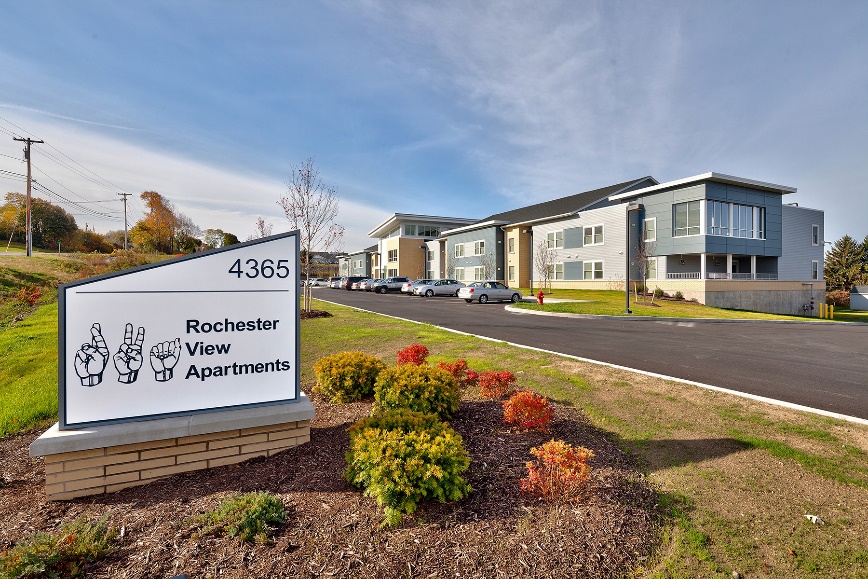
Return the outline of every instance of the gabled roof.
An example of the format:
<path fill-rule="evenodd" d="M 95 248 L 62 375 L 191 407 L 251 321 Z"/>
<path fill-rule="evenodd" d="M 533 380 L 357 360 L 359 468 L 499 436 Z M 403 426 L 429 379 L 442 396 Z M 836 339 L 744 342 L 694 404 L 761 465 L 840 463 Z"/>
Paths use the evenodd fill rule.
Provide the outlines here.
<path fill-rule="evenodd" d="M 499 226 L 520 223 L 525 223 L 573 214 L 602 200 L 607 199 L 643 182 L 648 181 L 656 185 L 658 183 L 651 175 L 641 178 L 628 181 L 593 190 L 492 215 L 478 221 L 470 225 L 453 229 L 443 233 L 442 238 L 452 234 L 493 226 Z"/>
<path fill-rule="evenodd" d="M 795 193 L 798 189 L 791 187 L 713 172 L 706 173 L 682 179 L 654 185 L 654 186 L 633 190 L 619 194 L 613 194 L 608 198 L 612 201 L 617 201 L 628 198 L 645 195 L 652 192 L 683 185 L 705 181 L 711 181 L 750 187 L 756 189 L 782 194 Z"/>

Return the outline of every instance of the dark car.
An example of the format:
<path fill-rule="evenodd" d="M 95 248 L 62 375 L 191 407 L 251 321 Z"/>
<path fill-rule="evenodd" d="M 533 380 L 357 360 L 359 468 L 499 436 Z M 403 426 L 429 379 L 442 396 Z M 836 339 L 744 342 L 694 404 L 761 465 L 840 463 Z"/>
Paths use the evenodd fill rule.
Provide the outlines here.
<path fill-rule="evenodd" d="M 410 281 L 408 277 L 390 277 L 375 283 L 373 286 L 372 291 L 383 294 L 387 293 L 389 291 L 400 291 L 403 284 Z"/>
<path fill-rule="evenodd" d="M 352 286 L 354 283 L 357 284 L 363 280 L 368 279 L 363 276 L 349 276 L 341 279 L 340 285 L 340 289 L 353 290 Z M 358 289 L 358 286 L 355 288 Z"/>

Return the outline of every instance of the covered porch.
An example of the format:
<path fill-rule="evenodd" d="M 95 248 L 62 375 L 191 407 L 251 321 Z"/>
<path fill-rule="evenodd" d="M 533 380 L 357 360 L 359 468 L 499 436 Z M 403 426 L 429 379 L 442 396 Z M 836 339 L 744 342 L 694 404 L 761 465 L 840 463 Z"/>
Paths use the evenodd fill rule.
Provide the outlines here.
<path fill-rule="evenodd" d="M 778 280 L 777 257 L 750 255 L 701 253 L 696 254 L 670 255 L 666 257 L 666 279 L 676 280 L 680 279 L 715 280 L 761 280 L 765 281 Z"/>

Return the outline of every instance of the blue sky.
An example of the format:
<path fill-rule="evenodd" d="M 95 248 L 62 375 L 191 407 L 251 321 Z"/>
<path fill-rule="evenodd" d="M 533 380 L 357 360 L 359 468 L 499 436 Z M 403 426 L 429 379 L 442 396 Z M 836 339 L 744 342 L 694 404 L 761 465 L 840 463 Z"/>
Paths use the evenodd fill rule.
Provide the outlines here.
<path fill-rule="evenodd" d="M 129 193 L 158 190 L 203 228 L 222 228 L 244 238 L 253 233 L 256 216 L 264 216 L 279 231 L 289 228 L 277 204 L 292 165 L 314 156 L 323 178 L 339 190 L 348 251 L 371 245 L 366 233 L 393 212 L 478 217 L 647 175 L 666 181 L 715 171 L 799 188 L 784 201 L 825 210 L 826 240 L 868 235 L 868 3 L 856 1 L 554 2 L 297 1 L 293 2 L 5 2 L 0 48 L 0 128 L 22 135 L 22 129 L 51 144 L 33 150 L 34 176 L 66 197 L 102 202 L 115 194 L 41 154 L 63 154 Z M 0 170 L 23 172 L 19 143 L 0 131 Z M 122 227 L 122 222 L 75 215 L 100 231 Z M 23 190 L 23 183 L 0 178 L 3 191 Z M 90 205 L 120 211 L 118 201 Z M 132 206 L 134 218 L 141 213 L 141 201 Z"/>

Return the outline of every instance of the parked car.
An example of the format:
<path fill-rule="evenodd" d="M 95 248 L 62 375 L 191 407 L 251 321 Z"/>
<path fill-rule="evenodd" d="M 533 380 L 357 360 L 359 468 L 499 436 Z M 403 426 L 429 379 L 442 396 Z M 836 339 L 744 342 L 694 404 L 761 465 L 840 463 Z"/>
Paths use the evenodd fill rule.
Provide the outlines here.
<path fill-rule="evenodd" d="M 412 281 L 408 280 L 401 286 L 400 291 L 407 295 L 413 295 L 413 290 L 416 286 L 421 285 L 425 285 L 431 283 L 437 280 L 429 279 L 417 279 Z"/>
<path fill-rule="evenodd" d="M 352 286 L 354 283 L 357 284 L 366 278 L 362 276 L 348 276 L 341 279 L 339 289 L 353 290 Z M 354 288 L 358 290 L 358 287 Z"/>
<path fill-rule="evenodd" d="M 375 283 L 384 281 L 380 279 L 369 279 L 367 280 L 363 280 L 360 286 L 360 290 L 366 291 L 368 292 L 373 291 L 373 287 Z"/>
<path fill-rule="evenodd" d="M 309 278 L 308 285 L 312 287 L 322 287 L 328 285 L 328 280 L 324 278 Z"/>
<path fill-rule="evenodd" d="M 486 303 L 491 300 L 518 302 L 522 300 L 521 292 L 511 289 L 498 281 L 491 280 L 479 282 L 458 290 L 458 297 L 464 299 L 468 304 L 475 300 L 482 304 Z"/>
<path fill-rule="evenodd" d="M 436 295 L 457 296 L 460 288 L 465 287 L 465 284 L 453 279 L 439 279 L 428 284 L 418 285 L 413 287 L 413 295 L 432 297 Z"/>
<path fill-rule="evenodd" d="M 401 290 L 403 284 L 410 281 L 408 277 L 390 277 L 380 281 L 374 285 L 372 291 L 384 294 L 390 291 L 397 291 Z"/>
<path fill-rule="evenodd" d="M 359 291 L 363 289 L 361 284 L 365 284 L 371 280 L 367 278 L 364 278 L 360 280 L 355 282 L 351 282 L 350 289 L 354 291 Z"/>
<path fill-rule="evenodd" d="M 337 277 L 331 277 L 328 284 L 328 287 L 334 289 L 338 289 L 339 287 L 340 282 L 342 278 L 339 276 L 335 276 Z"/>

